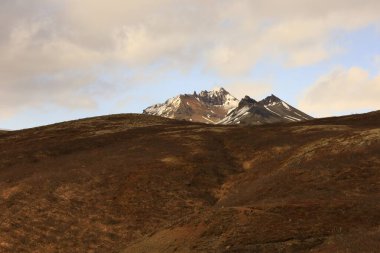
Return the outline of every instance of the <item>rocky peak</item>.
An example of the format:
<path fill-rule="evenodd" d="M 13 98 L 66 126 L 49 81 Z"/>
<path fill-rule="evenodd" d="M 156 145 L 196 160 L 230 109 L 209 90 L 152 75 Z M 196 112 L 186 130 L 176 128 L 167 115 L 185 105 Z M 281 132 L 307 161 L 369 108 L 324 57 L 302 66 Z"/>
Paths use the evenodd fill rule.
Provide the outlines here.
<path fill-rule="evenodd" d="M 226 106 L 232 108 L 232 107 L 236 107 L 238 104 L 238 100 L 234 97 L 227 91 L 223 88 L 219 87 L 207 92 L 206 90 L 202 91 L 198 94 L 195 93 L 196 97 L 197 97 L 203 102 L 207 104 L 219 106 Z"/>
<path fill-rule="evenodd" d="M 268 104 L 272 104 L 275 103 L 282 102 L 282 100 L 276 96 L 272 94 L 269 96 L 268 96 L 264 99 L 259 102 L 266 105 Z"/>
<path fill-rule="evenodd" d="M 243 97 L 239 103 L 239 108 L 241 107 L 254 105 L 255 103 L 256 105 L 257 101 L 246 95 L 244 98 Z"/>

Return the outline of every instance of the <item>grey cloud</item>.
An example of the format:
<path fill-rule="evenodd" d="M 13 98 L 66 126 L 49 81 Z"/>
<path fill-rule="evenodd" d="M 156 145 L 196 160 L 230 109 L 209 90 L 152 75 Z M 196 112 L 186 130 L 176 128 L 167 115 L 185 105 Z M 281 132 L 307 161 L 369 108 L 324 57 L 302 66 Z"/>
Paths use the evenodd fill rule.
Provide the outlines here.
<path fill-rule="evenodd" d="M 185 70 L 195 65 L 202 66 L 206 72 L 211 71 L 221 76 L 238 77 L 244 76 L 263 56 L 283 60 L 283 64 L 290 66 L 301 66 L 315 63 L 328 58 L 336 52 L 336 48 L 330 48 L 329 37 L 334 29 L 353 30 L 379 21 L 380 2 L 348 0 L 322 1 L 301 0 L 283 1 L 278 0 L 262 1 L 239 0 L 235 1 L 152 0 L 129 1 L 121 0 L 105 1 L 83 0 L 1 0 L 0 5 L 0 86 L 1 90 L 0 103 L 2 110 L 11 110 L 15 112 L 28 106 L 43 107 L 47 102 L 70 108 L 96 108 L 97 95 L 86 91 L 101 89 L 105 84 L 110 92 L 122 89 L 119 82 L 103 84 L 99 73 L 112 73 L 112 67 L 133 70 L 136 76 L 132 80 L 139 80 L 144 74 L 144 68 L 155 63 L 166 64 L 169 72 L 171 68 Z M 137 84 L 129 81 L 125 86 Z M 102 71 L 93 71 L 94 67 Z"/>
<path fill-rule="evenodd" d="M 349 69 L 338 68 L 322 77 L 309 87 L 301 99 L 299 107 L 317 116 L 327 116 L 332 115 L 337 112 L 346 112 L 344 113 L 360 110 L 378 110 L 380 107 L 380 73 L 374 77 L 371 77 L 367 71 L 358 67 L 353 67 Z"/>

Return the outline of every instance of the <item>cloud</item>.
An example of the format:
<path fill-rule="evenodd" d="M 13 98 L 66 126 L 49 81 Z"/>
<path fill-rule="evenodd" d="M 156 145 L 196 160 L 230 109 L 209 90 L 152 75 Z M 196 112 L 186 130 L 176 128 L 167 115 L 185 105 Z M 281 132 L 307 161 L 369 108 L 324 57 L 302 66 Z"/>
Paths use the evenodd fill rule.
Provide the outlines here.
<path fill-rule="evenodd" d="M 315 46 L 314 45 L 310 46 L 306 46 L 308 47 L 301 48 L 294 50 L 287 61 L 287 65 L 292 67 L 305 66 L 314 64 L 320 62 L 329 58 L 330 54 L 323 46 L 319 45 Z"/>
<path fill-rule="evenodd" d="M 318 80 L 306 91 L 299 104 L 300 108 L 309 113 L 320 116 L 328 116 L 343 112 L 371 110 L 380 110 L 380 73 L 373 77 L 364 69 L 357 67 L 353 67 L 349 69 L 338 69 L 322 77 Z"/>
<path fill-rule="evenodd" d="M 37 108 L 52 104 L 68 108 L 94 108 L 102 101 L 102 97 L 89 91 L 100 90 L 116 93 L 140 84 L 132 81 L 144 79 L 146 73 L 145 69 L 158 65 L 167 71 L 177 70 L 190 71 L 194 66 L 201 67 L 204 73 L 212 73 L 221 78 L 240 80 L 249 73 L 260 60 L 267 59 L 279 61 L 287 67 L 296 67 L 314 64 L 327 59 L 338 52 L 330 43 L 332 34 L 337 30 L 350 31 L 379 22 L 380 1 L 374 0 L 362 2 L 354 0 L 317 1 L 305 0 L 282 1 L 278 0 L 254 1 L 247 0 L 225 1 L 161 0 L 157 1 L 145 0 L 134 1 L 116 0 L 107 1 L 95 0 L 42 0 L 26 1 L 2 0 L 0 4 L 0 104 L 1 110 L 15 112 L 26 107 L 33 107 Z M 121 69 L 134 75 L 127 80 L 117 73 Z M 112 82 L 102 82 L 104 76 L 117 75 Z"/>
<path fill-rule="evenodd" d="M 45 76 L 23 79 L 24 78 L 10 80 L 7 84 L 2 86 L 2 91 L 0 94 L 0 111 L 2 111 L 4 116 L 12 116 L 12 114 L 24 109 L 37 108 L 54 105 L 74 110 L 79 108 L 84 109 L 92 109 L 96 108 L 96 103 L 95 99 L 97 95 L 94 91 L 95 87 L 92 85 L 95 80 L 94 75 L 91 71 L 83 71 L 79 73 L 58 73 Z M 50 83 L 53 85 L 46 85 Z"/>

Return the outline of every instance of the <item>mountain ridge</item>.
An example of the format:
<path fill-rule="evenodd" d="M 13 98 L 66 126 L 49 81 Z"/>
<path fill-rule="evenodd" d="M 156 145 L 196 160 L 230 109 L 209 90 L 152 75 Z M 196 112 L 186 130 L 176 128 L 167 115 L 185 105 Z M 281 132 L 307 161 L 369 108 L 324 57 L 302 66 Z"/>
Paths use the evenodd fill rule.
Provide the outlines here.
<path fill-rule="evenodd" d="M 223 120 L 218 123 L 220 124 L 249 124 L 258 125 L 265 124 L 283 122 L 296 122 L 310 120 L 314 118 L 297 109 L 276 96 L 272 94 L 261 100 L 257 101 L 247 96 L 244 97 L 239 104 L 239 106 L 229 113 Z"/>
<path fill-rule="evenodd" d="M 146 114 L 176 119 L 212 124 L 223 124 L 227 125 L 234 124 L 240 124 L 257 125 L 280 122 L 290 122 L 303 121 L 312 119 L 314 118 L 290 105 L 273 94 L 260 101 L 256 101 L 248 96 L 243 97 L 240 101 L 223 88 L 221 87 L 208 91 L 204 90 L 198 94 L 195 90 L 193 94 L 181 94 L 167 100 L 163 103 L 153 105 L 142 111 Z"/>

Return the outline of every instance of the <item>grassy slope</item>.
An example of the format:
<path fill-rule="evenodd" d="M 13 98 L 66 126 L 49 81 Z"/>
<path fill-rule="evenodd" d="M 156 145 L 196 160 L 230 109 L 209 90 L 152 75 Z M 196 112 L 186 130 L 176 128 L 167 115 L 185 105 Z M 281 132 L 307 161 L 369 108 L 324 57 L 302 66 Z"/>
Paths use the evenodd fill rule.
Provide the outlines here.
<path fill-rule="evenodd" d="M 304 123 L 271 125 L 256 127 L 211 126 L 170 120 L 144 115 L 114 115 L 61 123 L 49 126 L 0 134 L 0 237 L 0 252 L 151 252 L 256 252 L 301 251 L 328 252 L 348 249 L 352 252 L 370 252 L 380 247 L 380 160 L 377 153 L 380 148 L 380 112 L 367 114 L 317 120 Z"/>

